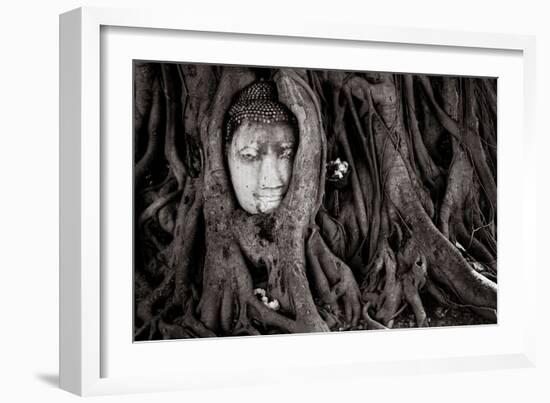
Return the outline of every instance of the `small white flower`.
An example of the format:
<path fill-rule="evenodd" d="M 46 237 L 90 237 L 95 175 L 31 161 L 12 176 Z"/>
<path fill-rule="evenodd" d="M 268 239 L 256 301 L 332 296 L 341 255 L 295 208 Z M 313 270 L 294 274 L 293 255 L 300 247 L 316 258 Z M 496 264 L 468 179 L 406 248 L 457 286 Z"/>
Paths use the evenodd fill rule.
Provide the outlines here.
<path fill-rule="evenodd" d="M 257 295 L 265 296 L 266 295 L 266 291 L 264 289 L 260 288 L 256 288 L 255 290 L 254 288 L 254 294 Z"/>
<path fill-rule="evenodd" d="M 278 300 L 275 299 L 273 300 L 267 304 L 268 308 L 269 308 L 276 311 L 280 308 L 280 304 L 279 304 Z"/>

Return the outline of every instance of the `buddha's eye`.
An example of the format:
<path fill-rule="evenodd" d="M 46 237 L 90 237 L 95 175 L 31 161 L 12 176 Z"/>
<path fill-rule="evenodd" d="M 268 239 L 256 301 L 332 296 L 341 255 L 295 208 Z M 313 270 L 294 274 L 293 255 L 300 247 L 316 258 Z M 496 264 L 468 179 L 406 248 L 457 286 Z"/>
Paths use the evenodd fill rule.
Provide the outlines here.
<path fill-rule="evenodd" d="M 246 148 L 248 149 L 242 150 L 239 154 L 240 158 L 244 160 L 244 161 L 251 162 L 256 161 L 258 158 L 259 153 L 255 150 L 250 148 Z"/>

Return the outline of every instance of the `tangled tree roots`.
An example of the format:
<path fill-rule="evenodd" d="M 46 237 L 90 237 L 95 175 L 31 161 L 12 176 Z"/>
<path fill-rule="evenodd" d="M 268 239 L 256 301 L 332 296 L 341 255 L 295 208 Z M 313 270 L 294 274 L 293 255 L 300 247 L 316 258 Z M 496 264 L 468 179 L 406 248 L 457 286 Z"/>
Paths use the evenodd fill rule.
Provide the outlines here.
<path fill-rule="evenodd" d="M 316 71 L 255 69 L 201 65 L 136 63 L 134 84 L 135 178 L 135 245 L 135 340 L 306 332 L 496 322 L 496 81 L 488 79 Z M 249 215 L 237 206 L 224 161 L 222 140 L 225 114 L 236 93 L 259 77 L 272 78 L 277 85 L 280 101 L 286 104 L 298 119 L 299 141 L 290 187 L 280 207 L 271 214 Z M 327 177 L 325 164 L 338 158 L 349 163 L 349 171 L 339 182 Z M 454 322 L 437 321 L 442 309 L 455 311 Z"/>

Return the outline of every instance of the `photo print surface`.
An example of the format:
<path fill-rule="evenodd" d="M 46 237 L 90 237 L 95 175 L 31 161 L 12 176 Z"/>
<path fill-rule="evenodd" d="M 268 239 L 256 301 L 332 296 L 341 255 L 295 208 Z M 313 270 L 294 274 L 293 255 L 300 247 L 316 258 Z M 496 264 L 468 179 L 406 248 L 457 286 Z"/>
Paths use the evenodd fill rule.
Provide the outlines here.
<path fill-rule="evenodd" d="M 497 322 L 497 78 L 239 66 L 133 61 L 134 201 L 134 341 L 231 336 L 259 335 L 493 324 Z"/>

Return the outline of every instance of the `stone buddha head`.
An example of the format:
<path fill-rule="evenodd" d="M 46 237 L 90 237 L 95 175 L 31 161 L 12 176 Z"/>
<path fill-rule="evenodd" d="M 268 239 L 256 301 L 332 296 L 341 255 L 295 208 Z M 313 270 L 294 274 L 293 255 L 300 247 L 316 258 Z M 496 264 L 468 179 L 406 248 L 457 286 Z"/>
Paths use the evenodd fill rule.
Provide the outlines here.
<path fill-rule="evenodd" d="M 296 119 L 290 110 L 283 104 L 279 102 L 276 88 L 274 82 L 261 80 L 252 83 L 241 91 L 228 111 L 225 138 L 225 150 L 231 182 L 238 202 L 242 209 L 251 214 L 267 214 L 276 209 L 281 203 L 288 189 L 290 181 L 298 139 Z"/>

